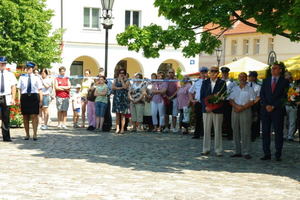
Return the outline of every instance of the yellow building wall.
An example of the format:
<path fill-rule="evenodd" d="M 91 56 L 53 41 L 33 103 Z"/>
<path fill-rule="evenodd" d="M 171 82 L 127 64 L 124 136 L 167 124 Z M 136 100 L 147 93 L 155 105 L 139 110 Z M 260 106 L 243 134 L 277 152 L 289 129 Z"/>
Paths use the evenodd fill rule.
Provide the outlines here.
<path fill-rule="evenodd" d="M 176 72 L 179 66 L 179 64 L 176 60 L 170 59 L 164 61 L 161 63 L 171 63 L 172 65 L 172 67 L 175 71 Z M 157 70 L 158 68 L 160 66 L 157 66 Z"/>
<path fill-rule="evenodd" d="M 129 73 L 129 77 L 131 78 L 135 78 L 133 77 L 135 73 L 142 73 L 142 70 L 138 62 L 131 58 L 128 58 L 123 60 L 127 60 L 127 73 Z"/>
<path fill-rule="evenodd" d="M 82 61 L 83 63 L 83 74 L 85 70 L 88 69 L 91 71 L 91 75 L 90 76 L 94 77 L 98 75 L 98 66 L 96 62 L 92 59 L 89 57 L 85 56 L 81 56 L 74 60 L 77 61 Z"/>

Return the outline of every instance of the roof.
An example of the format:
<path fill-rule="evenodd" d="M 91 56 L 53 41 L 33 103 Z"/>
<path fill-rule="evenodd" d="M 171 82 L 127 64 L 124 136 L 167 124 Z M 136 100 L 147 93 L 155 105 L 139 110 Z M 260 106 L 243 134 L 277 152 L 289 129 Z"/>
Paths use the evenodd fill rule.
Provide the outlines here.
<path fill-rule="evenodd" d="M 228 30 L 224 33 L 222 34 L 227 35 L 245 34 L 247 33 L 255 33 L 257 32 L 256 28 L 249 26 L 239 21 L 236 21 L 233 26 Z M 210 23 L 203 27 L 204 32 L 205 31 L 211 29 L 218 26 L 217 24 Z M 214 35 L 217 35 L 224 31 L 219 28 L 218 28 L 214 30 L 209 31 Z M 256 24 L 256 22 L 254 18 L 249 18 L 251 19 L 247 20 L 248 22 Z M 240 14 L 240 12 L 236 12 L 239 14 Z"/>

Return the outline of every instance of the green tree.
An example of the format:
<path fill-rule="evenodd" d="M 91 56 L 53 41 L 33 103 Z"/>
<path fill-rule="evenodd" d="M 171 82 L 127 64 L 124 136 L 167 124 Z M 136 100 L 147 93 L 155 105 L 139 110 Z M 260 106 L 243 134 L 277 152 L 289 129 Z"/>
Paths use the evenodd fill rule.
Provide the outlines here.
<path fill-rule="evenodd" d="M 0 5 L 0 55 L 7 55 L 9 63 L 17 63 L 18 66 L 28 60 L 35 62 L 40 67 L 50 67 L 50 63 L 54 63 L 61 62 L 60 53 L 61 53 L 60 42 L 62 36 L 63 30 L 59 29 L 51 33 L 52 26 L 50 20 L 53 15 L 53 10 L 47 9 L 45 4 L 46 0 L 1 0 Z"/>
<path fill-rule="evenodd" d="M 214 1 L 208 0 L 155 0 L 154 6 L 159 8 L 159 16 L 163 16 L 175 23 L 178 26 L 170 26 L 167 30 L 163 30 L 160 26 L 153 24 L 139 28 L 135 26 L 131 26 L 127 27 L 126 31 L 117 35 L 118 44 L 122 46 L 128 46 L 128 50 L 139 52 L 141 48 L 145 57 L 150 58 L 155 58 L 159 57 L 159 50 L 165 49 L 169 44 L 176 49 L 183 46 L 182 52 L 185 57 L 195 56 L 203 51 L 210 54 L 221 44 L 219 38 L 224 32 L 232 27 L 232 25 L 238 21 L 252 27 L 256 28 L 258 32 L 267 33 L 274 35 L 280 35 L 288 38 L 292 41 L 300 41 L 300 23 L 299 19 L 300 15 L 300 0 L 270 0 L 266 1 L 252 0 L 253 1 L 245 0 L 218 0 Z M 204 29 L 202 28 L 211 23 L 215 26 L 210 29 Z M 217 35 L 212 35 L 210 30 L 221 30 Z M 254 18 L 257 23 L 254 23 L 249 19 Z M 200 40 L 195 36 L 201 34 Z"/>
<path fill-rule="evenodd" d="M 181 80 L 183 79 L 182 70 L 179 65 L 176 72 L 176 76 L 175 77 L 180 80 Z M 181 83 L 180 81 L 181 85 L 183 85 L 183 84 L 182 80 Z"/>

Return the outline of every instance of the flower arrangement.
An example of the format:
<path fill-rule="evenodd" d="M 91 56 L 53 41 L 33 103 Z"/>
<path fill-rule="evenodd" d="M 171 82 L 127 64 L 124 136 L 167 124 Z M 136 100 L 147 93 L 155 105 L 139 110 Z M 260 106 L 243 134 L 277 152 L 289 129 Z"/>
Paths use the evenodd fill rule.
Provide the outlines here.
<path fill-rule="evenodd" d="M 208 107 L 212 110 L 214 110 L 222 107 L 223 105 L 224 100 L 230 95 L 232 91 L 228 93 L 227 92 L 227 91 L 222 92 L 224 93 L 219 92 L 213 95 L 210 95 L 205 98 L 204 101 L 207 107 Z M 225 82 L 220 91 L 222 91 L 226 84 Z"/>
<path fill-rule="evenodd" d="M 290 87 L 287 92 L 287 98 L 283 99 L 284 102 L 283 105 L 288 105 L 294 107 L 292 108 L 298 107 L 298 106 L 300 102 L 300 86 L 295 85 L 294 87 Z"/>
<path fill-rule="evenodd" d="M 16 91 L 15 102 L 15 104 L 10 107 L 10 124 L 13 125 L 17 125 L 15 126 L 20 127 L 23 122 L 23 115 L 21 114 L 21 110 L 19 106 L 17 105 L 18 101 L 18 91 Z M 15 76 L 17 80 L 19 80 L 20 76 L 25 73 L 24 69 L 17 69 L 14 73 Z"/>

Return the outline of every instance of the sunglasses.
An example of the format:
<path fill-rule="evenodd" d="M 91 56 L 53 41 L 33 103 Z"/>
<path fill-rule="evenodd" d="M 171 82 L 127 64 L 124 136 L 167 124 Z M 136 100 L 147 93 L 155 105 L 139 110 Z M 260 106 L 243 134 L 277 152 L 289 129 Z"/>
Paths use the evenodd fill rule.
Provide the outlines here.
<path fill-rule="evenodd" d="M 170 73 L 175 73 L 173 72 L 167 72 Z"/>
<path fill-rule="evenodd" d="M 211 70 L 211 72 L 218 73 L 220 71 L 216 70 Z"/>
<path fill-rule="evenodd" d="M 126 74 L 122 72 L 121 72 L 118 74 Z"/>

